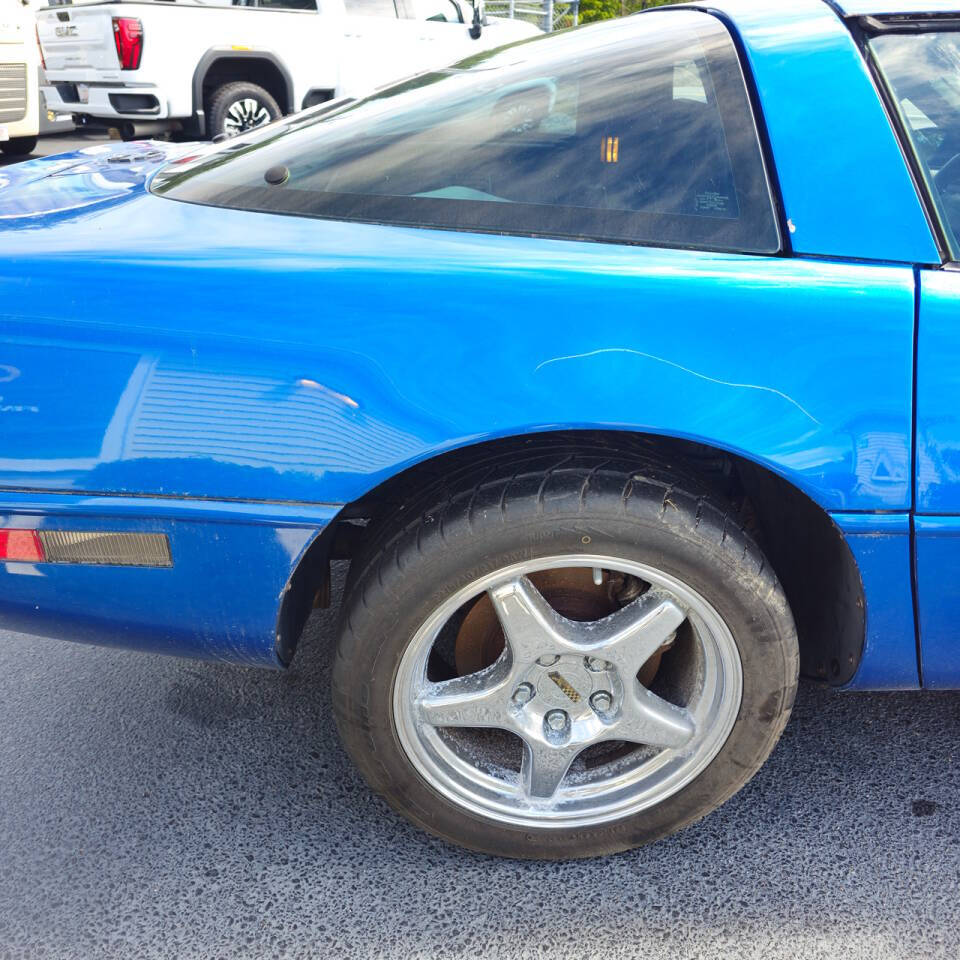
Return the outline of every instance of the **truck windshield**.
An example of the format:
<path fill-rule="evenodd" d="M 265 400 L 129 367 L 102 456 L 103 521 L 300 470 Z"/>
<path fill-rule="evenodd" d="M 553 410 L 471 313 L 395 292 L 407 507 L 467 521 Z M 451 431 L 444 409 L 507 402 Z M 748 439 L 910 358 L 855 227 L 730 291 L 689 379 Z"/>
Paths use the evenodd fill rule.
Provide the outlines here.
<path fill-rule="evenodd" d="M 960 32 L 952 29 L 941 31 L 881 34 L 870 41 L 871 51 L 895 103 L 926 182 L 954 260 L 960 259 Z"/>
<path fill-rule="evenodd" d="M 754 121 L 736 50 L 726 29 L 717 18 L 696 10 L 651 13 L 520 42 L 398 85 L 352 105 L 295 118 L 229 142 L 212 154 L 164 168 L 153 181 L 153 192 L 179 200 L 290 215 L 452 229 L 768 253 L 779 250 L 779 235 Z"/>

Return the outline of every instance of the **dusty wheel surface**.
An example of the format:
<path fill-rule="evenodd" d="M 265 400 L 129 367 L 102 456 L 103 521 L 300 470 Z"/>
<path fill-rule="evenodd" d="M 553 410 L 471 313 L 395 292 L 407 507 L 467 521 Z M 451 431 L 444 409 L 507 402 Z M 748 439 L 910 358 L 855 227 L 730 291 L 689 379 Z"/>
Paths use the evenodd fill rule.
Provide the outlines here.
<path fill-rule="evenodd" d="M 722 501 L 660 468 L 584 460 L 553 469 L 514 473 L 446 494 L 394 528 L 386 523 L 366 557 L 358 561 L 345 602 L 333 680 L 336 721 L 347 749 L 372 787 L 414 823 L 452 842 L 488 853 L 516 857 L 572 858 L 610 853 L 660 838 L 707 814 L 743 785 L 767 758 L 790 715 L 799 660 L 793 619 L 772 569 Z"/>

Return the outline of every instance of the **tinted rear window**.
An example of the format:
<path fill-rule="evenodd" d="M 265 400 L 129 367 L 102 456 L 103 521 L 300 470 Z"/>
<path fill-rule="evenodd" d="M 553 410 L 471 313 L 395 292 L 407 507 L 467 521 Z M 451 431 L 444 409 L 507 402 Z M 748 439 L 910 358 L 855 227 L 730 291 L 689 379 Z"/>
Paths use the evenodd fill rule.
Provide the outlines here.
<path fill-rule="evenodd" d="M 210 157 L 165 168 L 154 181 L 154 191 L 184 201 L 295 215 L 435 227 L 769 253 L 779 250 L 779 237 L 761 153 L 738 56 L 725 27 L 712 16 L 691 10 L 652 13 L 536 39 L 472 58 L 455 68 L 421 77 L 346 107 L 283 123 L 232 142 Z M 268 185 L 264 173 L 281 166 L 290 172 L 283 184 Z"/>

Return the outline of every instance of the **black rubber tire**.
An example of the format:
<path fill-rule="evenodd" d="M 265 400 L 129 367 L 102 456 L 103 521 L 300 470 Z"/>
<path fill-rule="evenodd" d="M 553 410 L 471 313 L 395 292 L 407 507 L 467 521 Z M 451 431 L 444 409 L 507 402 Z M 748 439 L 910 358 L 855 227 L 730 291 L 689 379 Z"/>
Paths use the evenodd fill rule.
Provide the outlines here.
<path fill-rule="evenodd" d="M 795 696 L 799 659 L 794 621 L 775 574 L 726 503 L 674 469 L 666 470 L 657 464 L 567 456 L 545 469 L 541 463 L 519 464 L 505 475 L 495 468 L 481 483 L 449 492 L 425 508 L 403 511 L 404 525 L 383 524 L 365 556 L 355 560 L 341 614 L 340 634 L 333 674 L 333 707 L 342 741 L 370 786 L 408 819 L 439 837 L 478 851 L 505 857 L 564 859 L 610 854 L 657 840 L 705 816 L 743 786 L 766 760 L 787 722 Z M 590 828 L 540 829 L 500 824 L 462 809 L 430 787 L 407 758 L 396 736 L 392 706 L 393 683 L 403 651 L 423 622 L 451 593 L 508 564 L 553 553 L 607 553 L 651 564 L 683 580 L 711 602 L 730 628 L 742 658 L 744 686 L 740 712 L 726 743 L 702 775 L 657 806 L 614 822 Z"/>
<path fill-rule="evenodd" d="M 38 136 L 14 137 L 6 141 L 0 142 L 0 151 L 9 156 L 26 156 L 32 153 L 36 148 L 38 141 Z"/>
<path fill-rule="evenodd" d="M 257 100 L 269 112 L 271 122 L 280 118 L 283 114 L 276 100 L 262 87 L 249 81 L 236 81 L 222 85 L 210 96 L 207 111 L 207 137 L 211 139 L 221 134 L 231 136 L 224 127 L 227 111 L 234 102 L 247 98 Z"/>

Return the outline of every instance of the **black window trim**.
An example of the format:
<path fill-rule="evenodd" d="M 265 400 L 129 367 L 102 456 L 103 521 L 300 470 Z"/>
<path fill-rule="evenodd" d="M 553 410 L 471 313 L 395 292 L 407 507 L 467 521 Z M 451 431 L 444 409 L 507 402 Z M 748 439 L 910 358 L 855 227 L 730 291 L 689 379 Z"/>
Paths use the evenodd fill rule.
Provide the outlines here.
<path fill-rule="evenodd" d="M 694 9 L 712 16 L 721 22 L 733 41 L 747 93 L 753 125 L 757 134 L 768 193 L 773 207 L 779 242 L 779 252 L 763 256 L 794 257 L 791 235 L 770 136 L 759 95 L 759 90 L 747 52 L 734 22 L 725 12 L 705 5 L 691 5 L 688 9 Z M 683 8 L 651 7 L 635 15 L 660 11 L 680 12 Z"/>
<path fill-rule="evenodd" d="M 267 191 L 259 187 L 239 187 L 219 195 L 216 203 L 171 197 L 167 199 L 218 208 L 298 217 L 314 220 L 347 222 L 415 229 L 443 230 L 451 232 L 548 239 L 570 242 L 586 242 L 622 246 L 631 246 L 732 254 L 751 258 L 781 256 L 781 250 L 767 253 L 741 250 L 724 242 L 723 228 L 728 225 L 733 228 L 735 221 L 728 218 L 715 218 L 691 214 L 699 223 L 710 222 L 716 224 L 720 242 L 689 244 L 672 241 L 600 237 L 540 229 L 530 230 L 488 226 L 477 222 L 469 223 L 429 222 L 424 216 L 432 205 L 446 205 L 447 201 L 419 197 L 414 219 L 409 208 L 409 197 L 357 194 L 338 194 L 336 199 L 325 204 L 322 199 L 309 200 L 310 194 L 291 191 L 271 193 L 269 206 L 262 201 Z M 509 208 L 521 219 L 534 220 L 541 204 L 513 202 Z M 395 203 L 397 212 L 391 217 L 365 215 L 363 206 L 375 204 L 382 210 Z M 489 205 L 482 201 L 457 200 L 458 208 L 468 214 L 473 209 L 485 213 Z M 679 215 L 646 213 L 648 221 L 675 221 Z M 574 218 L 580 208 L 552 206 L 554 212 L 562 210 Z M 625 219 L 636 214 L 623 211 L 603 211 L 608 218 L 622 212 Z M 410 212 L 412 218 L 404 220 L 405 212 Z"/>

